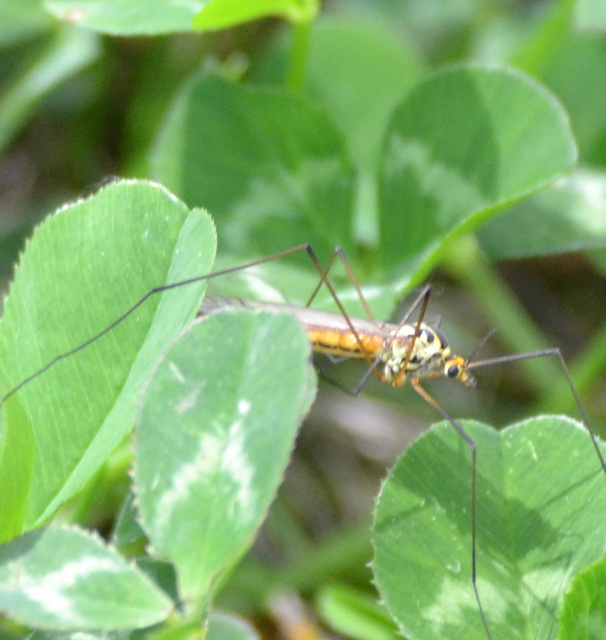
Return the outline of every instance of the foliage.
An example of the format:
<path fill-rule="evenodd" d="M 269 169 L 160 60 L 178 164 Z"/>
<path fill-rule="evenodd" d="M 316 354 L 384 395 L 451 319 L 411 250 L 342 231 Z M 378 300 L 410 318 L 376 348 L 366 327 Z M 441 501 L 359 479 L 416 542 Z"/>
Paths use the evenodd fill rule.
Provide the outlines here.
<path fill-rule="evenodd" d="M 233 310 L 194 321 L 207 285 L 245 297 L 287 296 L 290 302 L 306 303 L 318 276 L 301 253 L 226 277 L 225 270 L 310 241 L 324 264 L 336 244 L 344 246 L 377 316 L 386 317 L 396 299 L 439 267 L 484 301 L 511 352 L 540 349 L 546 340 L 515 303 L 489 261 L 599 250 L 606 245 L 603 88 L 595 71 L 605 63 L 602 40 L 583 31 L 604 28 L 602 3 L 564 1 L 504 7 L 477 0 L 429 16 L 425 3 L 336 2 L 322 9 L 316 0 L 214 0 L 203 2 L 88 0 L 6 0 L 0 6 L 0 40 L 9 77 L 0 96 L 0 143 L 10 163 L 33 136 L 41 172 L 62 196 L 53 202 L 50 188 L 23 209 L 46 211 L 60 203 L 69 188 L 79 190 L 108 171 L 102 160 L 121 150 L 113 172 L 140 177 L 109 182 L 91 195 L 63 206 L 36 229 L 15 270 L 0 328 L 0 487 L 0 610 L 8 617 L 1 633 L 18 634 L 7 620 L 35 629 L 32 637 L 127 636 L 254 638 L 257 633 L 235 615 L 216 613 L 217 604 L 245 617 L 272 609 L 279 627 L 290 617 L 275 602 L 285 603 L 311 626 L 292 591 L 316 597 L 316 611 L 326 625 L 351 638 L 486 638 L 471 585 L 470 448 L 449 425 L 437 425 L 406 451 L 385 480 L 376 507 L 372 534 L 374 582 L 385 607 L 380 607 L 363 567 L 368 558 L 367 523 L 315 545 L 276 503 L 268 524 L 291 558 L 280 571 L 250 556 L 238 569 L 282 483 L 298 429 L 316 394 L 307 340 L 291 315 Z M 478 447 L 478 585 L 492 639 L 509 638 L 600 637 L 603 632 L 604 476 L 585 429 L 565 417 L 537 416 L 501 431 L 465 422 Z M 555 362 L 533 362 L 524 381 L 547 403 L 551 393 L 568 410 L 570 393 Z M 573 370 L 584 393 L 597 383 L 606 358 L 603 330 Z M 337 268 L 333 280 L 350 313 L 363 313 L 350 283 Z M 43 129 L 70 129 L 45 149 Z M 4 262 L 13 258 L 15 239 L 7 235 L 2 246 Z M 87 529 L 111 522 L 107 541 Z M 314 304 L 333 308 L 325 290 Z M 156 36 L 144 42 L 106 36 Z M 312 476 L 306 494 L 319 501 Z M 590 254 L 599 270 L 604 256 Z M 217 234 L 222 246 L 214 263 Z"/>

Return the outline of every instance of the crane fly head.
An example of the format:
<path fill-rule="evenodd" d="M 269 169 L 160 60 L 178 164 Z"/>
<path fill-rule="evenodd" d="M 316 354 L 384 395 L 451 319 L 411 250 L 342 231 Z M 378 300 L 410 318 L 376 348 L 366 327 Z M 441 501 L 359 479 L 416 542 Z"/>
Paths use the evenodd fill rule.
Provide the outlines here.
<path fill-rule="evenodd" d="M 469 373 L 467 368 L 469 361 L 458 355 L 453 355 L 444 362 L 444 376 L 461 382 L 469 388 L 475 387 L 477 383 L 476 379 Z"/>
<path fill-rule="evenodd" d="M 389 349 L 383 357 L 384 366 L 383 379 L 397 387 L 414 379 L 437 377 L 445 377 L 457 380 L 469 387 L 475 386 L 476 382 L 472 375 L 467 371 L 468 360 L 460 356 L 453 354 L 444 336 L 436 329 L 423 323 L 417 328 L 413 325 L 401 325 Z M 414 342 L 411 348 L 410 342 L 414 337 Z"/>

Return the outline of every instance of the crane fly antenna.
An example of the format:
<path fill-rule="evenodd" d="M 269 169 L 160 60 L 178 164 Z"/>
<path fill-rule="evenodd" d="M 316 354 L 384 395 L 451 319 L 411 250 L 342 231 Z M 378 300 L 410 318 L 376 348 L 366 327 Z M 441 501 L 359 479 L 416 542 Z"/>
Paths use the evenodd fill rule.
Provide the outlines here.
<path fill-rule="evenodd" d="M 487 333 L 482 339 L 468 358 L 467 369 L 471 368 L 468 364 L 474 362 L 476 357 L 493 335 L 497 332 L 496 327 Z"/>

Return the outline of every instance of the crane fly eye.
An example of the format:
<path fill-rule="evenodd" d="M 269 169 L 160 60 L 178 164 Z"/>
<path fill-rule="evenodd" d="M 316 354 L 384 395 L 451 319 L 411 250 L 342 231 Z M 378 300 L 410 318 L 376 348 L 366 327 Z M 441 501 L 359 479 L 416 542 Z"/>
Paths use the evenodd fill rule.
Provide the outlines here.
<path fill-rule="evenodd" d="M 435 339 L 435 337 L 433 333 L 425 329 L 422 329 L 419 335 L 420 338 L 429 344 L 433 343 Z"/>
<path fill-rule="evenodd" d="M 461 370 L 459 365 L 455 364 L 452 364 L 447 367 L 446 372 L 447 377 L 451 378 L 455 378 L 459 375 Z"/>

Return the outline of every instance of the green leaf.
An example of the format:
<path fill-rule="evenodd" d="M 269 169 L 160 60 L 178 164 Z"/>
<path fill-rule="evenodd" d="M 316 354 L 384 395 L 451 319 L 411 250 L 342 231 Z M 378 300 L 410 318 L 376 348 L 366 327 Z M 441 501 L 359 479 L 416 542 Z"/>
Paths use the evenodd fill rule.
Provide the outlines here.
<path fill-rule="evenodd" d="M 320 251 L 330 252 L 338 244 L 350 245 L 353 177 L 343 141 L 330 119 L 310 102 L 280 90 L 232 84 L 218 78 L 205 76 L 193 78 L 181 92 L 172 110 L 156 151 L 157 174 L 160 180 L 186 201 L 208 207 L 215 217 L 220 235 L 235 255 L 266 255 L 315 238 L 321 238 Z"/>
<path fill-rule="evenodd" d="M 233 615 L 217 613 L 212 613 L 209 618 L 208 631 L 207 630 L 206 640 L 258 640 L 259 636 L 249 624 Z"/>
<path fill-rule="evenodd" d="M 95 195 L 63 208 L 37 229 L 19 263 L 0 327 L 0 377 L 4 395 L 60 355 L 77 347 L 114 322 L 153 287 L 209 272 L 214 257 L 215 237 L 211 220 L 203 210 L 190 210 L 161 187 L 146 182 L 119 182 L 106 186 Z M 204 283 L 152 296 L 124 322 L 86 348 L 62 360 L 22 388 L 6 402 L 1 412 L 7 444 L 2 452 L 4 459 L 26 460 L 34 456 L 33 466 L 22 471 L 21 501 L 27 499 L 22 526 L 27 529 L 43 521 L 90 479 L 132 426 L 139 387 L 166 344 L 196 314 Z M 0 540 L 14 535 L 14 522 L 0 522 Z M 25 427 L 31 431 L 31 438 L 14 434 Z"/>
<path fill-rule="evenodd" d="M 122 505 L 112 532 L 111 541 L 121 552 L 125 547 L 146 542 L 145 534 L 141 528 L 138 518 L 138 513 L 136 509 L 134 492 L 130 491 Z"/>
<path fill-rule="evenodd" d="M 341 16 L 334 19 L 323 17 L 313 24 L 309 46 L 308 68 L 305 75 L 308 92 L 324 109 L 344 136 L 351 159 L 357 170 L 355 186 L 356 192 L 353 216 L 360 229 L 356 238 L 371 247 L 376 241 L 377 209 L 377 170 L 386 129 L 394 108 L 421 75 L 422 65 L 412 48 L 406 48 L 401 40 L 373 23 L 345 19 Z M 252 76 L 257 83 L 281 86 L 292 62 L 290 58 L 292 31 L 287 31 L 284 36 L 270 45 L 260 61 L 253 60 Z"/>
<path fill-rule="evenodd" d="M 19 402 L 16 398 L 4 407 L 5 418 L 13 427 L 5 429 L 0 438 L 0 485 L 2 489 L 2 500 L 0 500 L 0 522 L 2 526 L 2 533 L 0 541 L 10 539 L 17 536 L 22 532 L 29 496 L 31 478 L 34 472 L 35 456 L 35 445 L 32 426 Z"/>
<path fill-rule="evenodd" d="M 357 241 L 370 246 L 376 243 L 378 197 L 377 170 L 380 161 L 383 141 L 393 110 L 413 84 L 420 78 L 421 64 L 412 51 L 404 48 L 402 42 L 374 24 L 348 22 L 341 20 L 324 20 L 315 26 L 310 45 L 308 79 L 309 92 L 320 102 L 344 135 L 351 158 L 357 170 L 355 182 L 356 194 L 352 213 Z"/>
<path fill-rule="evenodd" d="M 576 572 L 602 556 L 606 548 L 606 480 L 587 431 L 568 418 L 545 416 L 519 423 L 499 432 L 475 422 L 461 423 L 477 444 L 478 467 L 477 556 L 478 588 L 493 640 L 520 638 L 551 640 L 556 637 L 558 615 L 564 594 Z M 402 456 L 384 484 L 375 512 L 373 569 L 378 587 L 387 607 L 409 640 L 460 637 L 486 640 L 471 583 L 471 481 L 470 448 L 448 423 L 442 423 L 416 441 Z"/>
<path fill-rule="evenodd" d="M 159 560 L 152 556 L 141 556 L 137 558 L 137 566 L 142 571 L 153 581 L 155 585 L 162 589 L 163 592 L 170 597 L 174 604 L 178 606 L 179 602 L 177 579 L 175 568 L 171 563 Z"/>
<path fill-rule="evenodd" d="M 376 602 L 376 596 L 360 592 L 348 586 L 336 585 L 330 585 L 322 589 L 316 601 L 317 609 L 326 625 L 333 630 L 338 631 L 341 636 L 355 640 L 366 640 L 370 637 L 374 640 L 395 640 L 400 637 L 393 621 L 389 616 L 385 609 Z"/>
<path fill-rule="evenodd" d="M 574 132 L 580 151 L 580 157 L 594 166 L 603 166 L 606 155 L 604 141 L 606 130 L 606 116 L 603 106 L 606 96 L 606 78 L 599 72 L 606 64 L 606 50 L 601 39 L 576 32 L 571 31 L 556 53 L 543 73 L 543 80 L 563 103 L 574 127 Z"/>
<path fill-rule="evenodd" d="M 308 78 L 307 82 L 310 92 L 323 106 L 345 136 L 351 156 L 356 166 L 362 169 L 375 171 L 380 155 L 383 139 L 393 110 L 402 100 L 406 93 L 420 77 L 423 67 L 413 51 L 405 48 L 401 41 L 373 23 L 349 21 L 341 19 L 323 19 L 314 26 L 310 45 Z"/>
<path fill-rule="evenodd" d="M 187 31 L 191 31 L 193 18 L 204 5 L 205 0 L 192 0 L 188 2 L 177 0 L 126 0 L 43 0 L 44 7 L 60 20 L 70 22 L 103 33 L 118 35 L 143 35 L 147 36 Z"/>
<path fill-rule="evenodd" d="M 228 28 L 264 17 L 271 16 L 281 17 L 296 23 L 309 22 L 315 17 L 319 10 L 319 0 L 256 0 L 252 2 L 248 0 L 209 0 L 195 17 L 193 23 L 196 28 L 203 30 L 211 30 Z"/>
<path fill-rule="evenodd" d="M 603 558 L 576 576 L 565 598 L 560 619 L 560 628 L 558 640 L 602 640 L 606 635 L 606 559 Z"/>
<path fill-rule="evenodd" d="M 392 273 L 392 288 L 402 289 L 422 279 L 456 237 L 495 216 L 502 208 L 541 188 L 570 168 L 576 158 L 576 149 L 565 114 L 553 96 L 529 78 L 512 70 L 456 67 L 435 74 L 412 91 L 396 110 L 387 132 L 378 189 L 370 158 L 355 174 L 347 159 L 345 146 L 330 119 L 303 100 L 280 91 L 232 85 L 213 77 L 194 78 L 184 89 L 174 107 L 156 151 L 159 177 L 189 202 L 207 205 L 218 215 L 222 236 L 230 239 L 229 251 L 239 255 L 269 255 L 301 242 L 311 241 L 322 257 L 341 243 L 352 257 L 352 239 L 360 235 L 372 241 L 377 210 L 383 242 L 378 260 Z M 356 136 L 347 128 L 348 143 L 367 149 L 371 158 L 372 137 Z M 387 99 L 379 101 L 385 110 Z"/>
<path fill-rule="evenodd" d="M 494 260 L 545 255 L 601 248 L 606 246 L 606 175 L 601 171 L 579 170 L 547 189 L 516 205 L 510 210 L 490 221 L 477 232 L 483 249 Z"/>
<path fill-rule="evenodd" d="M 280 483 L 289 458 L 298 426 L 309 408 L 315 387 L 309 361 L 309 342 L 295 319 L 288 314 L 254 313 L 239 311 L 215 313 L 183 334 L 166 354 L 147 387 L 135 436 L 135 484 L 142 521 L 156 554 L 173 562 L 177 569 L 181 597 L 187 603 L 208 597 L 213 581 L 239 557 L 251 542 Z"/>
<path fill-rule="evenodd" d="M 380 190 L 381 232 L 384 265 L 420 282 L 438 260 L 445 246 L 455 237 L 476 227 L 506 205 L 543 187 L 570 168 L 576 160 L 576 148 L 565 113 L 555 98 L 533 80 L 513 70 L 472 67 L 454 67 L 436 73 L 412 91 L 395 113 L 387 135 Z"/>
<path fill-rule="evenodd" d="M 15 621 L 43 629 L 72 630 L 93 629 L 104 630 L 142 628 L 163 621 L 172 610 L 172 602 L 146 576 L 99 539 L 81 530 L 50 527 L 23 536 L 0 547 L 0 610 Z"/>

